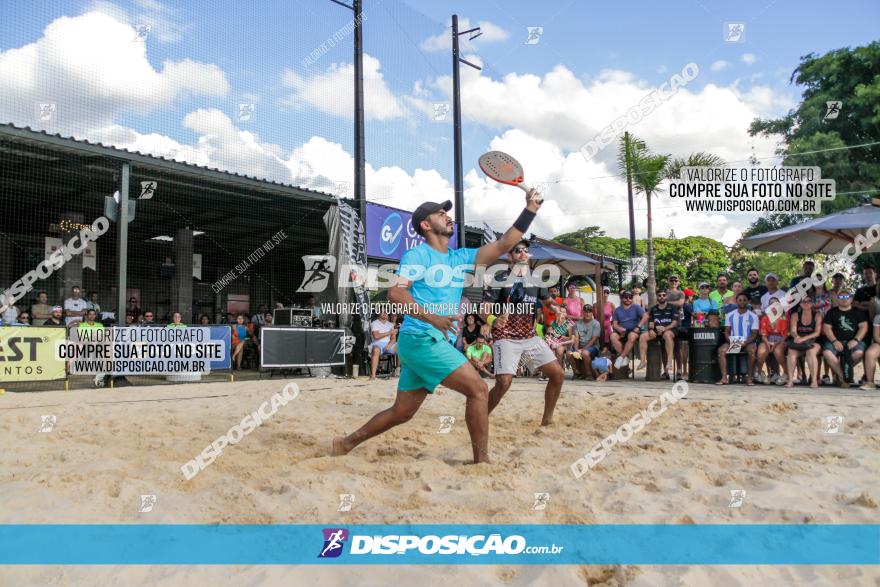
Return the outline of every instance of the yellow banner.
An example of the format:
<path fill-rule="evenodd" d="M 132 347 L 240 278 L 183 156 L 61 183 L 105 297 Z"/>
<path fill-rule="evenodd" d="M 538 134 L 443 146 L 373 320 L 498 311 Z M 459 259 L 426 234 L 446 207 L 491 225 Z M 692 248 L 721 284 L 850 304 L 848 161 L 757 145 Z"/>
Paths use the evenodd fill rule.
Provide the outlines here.
<path fill-rule="evenodd" d="M 57 358 L 55 348 L 66 340 L 66 329 L 62 327 L 0 327 L 0 382 L 27 381 L 38 381 L 62 379 L 65 377 L 65 360 Z"/>

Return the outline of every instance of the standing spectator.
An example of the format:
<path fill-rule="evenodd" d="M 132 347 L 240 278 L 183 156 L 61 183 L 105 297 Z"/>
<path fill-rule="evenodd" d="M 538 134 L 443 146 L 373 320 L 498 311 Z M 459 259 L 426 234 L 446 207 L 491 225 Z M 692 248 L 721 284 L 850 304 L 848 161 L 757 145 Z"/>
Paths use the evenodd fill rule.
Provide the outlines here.
<path fill-rule="evenodd" d="M 699 297 L 693 301 L 693 309 L 695 325 L 703 328 L 706 318 L 711 310 L 718 310 L 718 306 L 709 296 L 709 286 L 707 282 L 703 282 L 698 285 Z"/>
<path fill-rule="evenodd" d="M 137 299 L 135 297 L 131 297 L 128 301 L 127 313 L 131 314 L 136 322 L 141 316 L 141 311 L 138 305 Z"/>
<path fill-rule="evenodd" d="M 90 335 L 83 336 L 82 333 L 92 330 L 104 330 L 104 325 L 96 320 L 97 316 L 97 312 L 93 309 L 88 309 L 84 311 L 83 321 L 77 321 L 76 328 L 79 340 L 89 339 Z M 97 373 L 94 378 L 94 383 L 95 387 L 103 387 L 106 383 L 107 379 L 112 375 L 105 373 Z"/>
<path fill-rule="evenodd" d="M 864 340 L 867 335 L 868 321 L 866 312 L 852 306 L 852 296 L 846 288 L 841 288 L 838 294 L 838 307 L 832 309 L 827 313 L 823 326 L 823 330 L 826 340 L 823 346 L 823 356 L 838 379 L 839 385 L 847 389 L 850 385 L 844 374 L 844 368 L 847 363 L 852 367 L 862 359 L 866 346 Z"/>
<path fill-rule="evenodd" d="M 605 301 L 603 308 L 603 332 L 604 336 L 603 341 L 606 345 L 610 343 L 612 331 L 613 313 L 615 311 L 615 307 L 609 298 L 611 291 L 609 287 L 606 286 L 602 288 Z"/>
<path fill-rule="evenodd" d="M 321 321 L 323 315 L 321 308 L 318 304 L 314 295 L 310 294 L 307 299 L 306 308 L 310 309 L 313 320 Z"/>
<path fill-rule="evenodd" d="M 677 275 L 673 275 L 668 278 L 667 297 L 667 303 L 675 308 L 681 310 L 685 302 L 685 297 L 684 292 L 679 289 L 680 283 L 679 279 Z"/>
<path fill-rule="evenodd" d="M 97 316 L 100 316 L 101 308 L 98 302 L 98 293 L 95 291 L 91 291 L 88 297 L 87 305 L 87 309 L 91 309 L 95 310 Z"/>
<path fill-rule="evenodd" d="M 815 269 L 815 263 L 811 260 L 805 260 L 802 265 L 802 274 L 791 279 L 789 286 L 789 289 L 795 288 L 798 283 L 804 279 L 810 279 Z"/>
<path fill-rule="evenodd" d="M 749 386 L 753 385 L 752 374 L 755 369 L 755 364 L 757 351 L 756 342 L 759 329 L 759 318 L 749 308 L 750 298 L 744 291 L 737 296 L 737 309 L 729 314 L 725 320 L 724 341 L 718 350 L 718 356 L 721 378 L 717 383 L 721 385 L 727 385 L 727 352 L 732 342 L 737 339 L 741 344 L 741 348 L 747 353 L 748 369 L 746 376 L 746 384 Z"/>
<path fill-rule="evenodd" d="M 766 286 L 759 283 L 759 274 L 758 270 L 754 268 L 750 268 L 747 273 L 747 278 L 748 286 L 742 291 L 749 297 L 750 303 L 753 307 L 755 301 L 761 302 L 763 296 L 768 290 Z"/>
<path fill-rule="evenodd" d="M 679 313 L 677 309 L 668 304 L 666 290 L 662 288 L 657 291 L 657 304 L 651 308 L 648 314 L 642 318 L 643 323 L 647 318 L 648 329 L 641 333 L 639 340 L 640 359 L 638 370 L 645 368 L 647 357 L 647 349 L 649 341 L 660 338 L 664 344 L 667 360 L 663 367 L 663 378 L 668 380 L 671 372 L 674 373 L 674 353 L 675 339 L 679 322 Z"/>
<path fill-rule="evenodd" d="M 258 307 L 257 313 L 252 316 L 251 322 L 257 325 L 257 326 L 261 326 L 265 324 L 265 315 L 268 309 L 265 304 L 260 304 Z"/>
<path fill-rule="evenodd" d="M 874 309 L 872 299 L 876 294 L 877 286 L 877 282 L 876 278 L 877 274 L 876 269 L 873 265 L 866 265 L 863 269 L 863 277 L 864 283 L 861 287 L 857 288 L 853 299 L 852 306 L 865 312 L 869 313 L 869 319 L 873 317 L 870 314 Z"/>
<path fill-rule="evenodd" d="M 481 326 L 479 318 L 476 314 L 466 314 L 464 321 L 464 325 L 461 331 L 461 336 L 458 338 L 461 342 L 463 352 L 467 351 L 467 347 L 475 342 L 481 331 Z"/>
<path fill-rule="evenodd" d="M 540 304 L 543 312 L 544 320 L 543 324 L 548 328 L 556 319 L 556 313 L 552 308 L 547 306 L 548 305 Z M 560 296 L 560 291 L 558 286 L 551 286 L 548 290 L 550 298 L 555 302 L 558 307 L 563 307 L 564 305 L 563 299 Z"/>
<path fill-rule="evenodd" d="M 833 306 L 831 295 L 826 289 L 825 283 L 821 282 L 815 286 L 808 292 L 812 299 L 814 311 L 824 318 L 827 313 Z"/>
<path fill-rule="evenodd" d="M 72 297 L 64 300 L 64 306 L 66 325 L 70 326 L 71 324 L 82 321 L 87 309 L 87 301 L 81 297 L 81 290 L 78 286 L 74 286 L 71 293 Z"/>
<path fill-rule="evenodd" d="M 792 312 L 791 317 L 790 331 L 791 339 L 786 343 L 788 372 L 791 376 L 785 387 L 792 387 L 794 382 L 794 375 L 798 359 L 805 354 L 810 376 L 810 388 L 817 388 L 819 375 L 818 354 L 821 348 L 818 341 L 822 333 L 823 317 L 815 310 L 812 298 L 808 296 L 803 298 L 796 311 Z"/>
<path fill-rule="evenodd" d="M 48 297 L 47 292 L 41 290 L 38 294 L 38 298 L 37 303 L 33 304 L 30 309 L 33 326 L 41 326 L 52 316 L 52 306 L 48 304 Z"/>
<path fill-rule="evenodd" d="M 715 307 L 721 312 L 721 323 L 724 324 L 725 315 L 723 311 L 725 305 L 731 304 L 735 305 L 735 293 L 728 288 L 728 276 L 722 273 L 717 276 L 716 289 L 710 292 L 709 297 L 715 303 Z"/>
<path fill-rule="evenodd" d="M 613 365 L 619 369 L 629 364 L 628 356 L 638 339 L 641 319 L 645 314 L 644 309 L 634 304 L 632 292 L 624 291 L 621 295 L 621 306 L 614 310 L 612 325 L 611 343 L 618 355 Z"/>
<path fill-rule="evenodd" d="M 774 273 L 770 272 L 765 277 L 765 282 L 767 286 L 767 290 L 761 298 L 762 309 L 766 312 L 767 308 L 768 308 L 772 298 L 778 298 L 782 302 L 786 297 L 786 292 L 778 288 L 778 276 Z"/>
<path fill-rule="evenodd" d="M 770 317 L 769 312 L 761 317 L 759 327 L 762 339 L 758 348 L 757 363 L 757 370 L 759 374 L 759 382 L 764 383 L 762 370 L 768 355 L 772 354 L 778 364 L 778 369 L 782 373 L 774 373 L 770 376 L 769 383 L 781 385 L 787 383 L 787 365 L 785 359 L 785 340 L 789 334 L 789 321 L 784 311 L 774 322 Z M 779 304 L 782 302 L 776 297 L 770 297 L 770 304 Z"/>
<path fill-rule="evenodd" d="M 641 286 L 636 285 L 633 289 L 633 301 L 634 305 L 640 306 L 643 310 L 647 309 L 647 301 L 645 298 L 648 296 L 643 296 L 643 290 Z"/>
<path fill-rule="evenodd" d="M 600 337 L 602 328 L 598 320 L 594 318 L 592 305 L 584 305 L 582 311 L 582 317 L 575 322 L 573 332 L 575 344 L 572 351 L 569 355 L 569 362 L 575 375 L 585 378 L 592 360 L 599 356 Z"/>
<path fill-rule="evenodd" d="M 832 303 L 832 307 L 838 307 L 838 302 L 837 297 L 839 292 L 843 289 L 845 276 L 841 273 L 838 272 L 833 275 L 831 279 L 832 285 L 831 289 L 829 291 L 831 298 Z"/>
<path fill-rule="evenodd" d="M 63 310 L 61 306 L 53 306 L 50 317 L 44 322 L 43 326 L 64 326 L 65 322 L 62 315 Z"/>
<path fill-rule="evenodd" d="M 571 280 L 567 285 L 567 296 L 565 299 L 565 305 L 569 319 L 572 320 L 581 320 L 582 312 L 583 303 L 577 291 L 577 285 Z"/>

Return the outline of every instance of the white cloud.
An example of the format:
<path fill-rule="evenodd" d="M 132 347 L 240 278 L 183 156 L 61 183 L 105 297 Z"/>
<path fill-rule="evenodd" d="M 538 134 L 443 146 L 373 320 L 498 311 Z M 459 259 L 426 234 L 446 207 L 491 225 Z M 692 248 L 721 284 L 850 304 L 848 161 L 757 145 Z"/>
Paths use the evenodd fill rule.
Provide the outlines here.
<path fill-rule="evenodd" d="M 744 53 L 741 58 L 742 62 L 748 65 L 752 65 L 758 61 L 757 55 L 750 53 Z"/>
<path fill-rule="evenodd" d="M 189 59 L 178 61 L 166 60 L 158 71 L 147 60 L 145 43 L 133 42 L 135 30 L 106 13 L 97 11 L 74 17 L 60 17 L 45 27 L 42 38 L 20 48 L 0 52 L 0 87 L 5 88 L 0 97 L 0 120 L 80 136 L 85 129 L 108 127 L 120 115 L 130 113 L 145 115 L 157 109 L 170 106 L 177 99 L 191 95 L 221 96 L 228 92 L 229 86 L 223 71 L 215 65 L 199 63 Z M 56 102 L 58 115 L 55 120 L 43 124 L 35 115 L 35 103 Z"/>
<path fill-rule="evenodd" d="M 473 49 L 475 45 L 496 42 L 506 41 L 510 36 L 508 32 L 499 26 L 489 21 L 479 21 L 476 26 L 480 27 L 482 34 L 472 41 L 468 40 L 471 35 L 459 35 L 460 46 Z M 446 28 L 443 32 L 425 39 L 420 43 L 420 48 L 424 51 L 432 52 L 443 51 L 451 51 L 451 24 L 450 28 Z M 468 30 L 474 27 L 468 18 L 459 18 L 459 31 L 463 31 Z"/>
<path fill-rule="evenodd" d="M 130 25 L 134 28 L 143 25 L 149 25 L 148 39 L 155 39 L 163 43 L 174 43 L 180 40 L 189 28 L 187 21 L 179 16 L 176 11 L 156 0 L 135 0 L 134 6 L 130 12 L 107 0 L 93 0 L 88 11 L 98 11 L 106 13 L 119 21 Z"/>
<path fill-rule="evenodd" d="M 720 71 L 728 67 L 729 63 L 724 60 L 718 60 L 713 62 L 710 66 L 710 71 Z"/>
<path fill-rule="evenodd" d="M 282 81 L 285 87 L 293 88 L 294 92 L 283 100 L 283 104 L 294 107 L 309 106 L 331 115 L 349 119 L 353 117 L 354 99 L 352 89 L 354 70 L 353 64 L 347 63 L 338 64 L 334 63 L 324 72 L 309 76 L 303 76 L 290 69 L 285 70 Z M 402 117 L 408 113 L 407 109 L 388 87 L 380 70 L 380 61 L 374 57 L 364 53 L 363 60 L 364 98 L 365 119 L 385 120 Z"/>

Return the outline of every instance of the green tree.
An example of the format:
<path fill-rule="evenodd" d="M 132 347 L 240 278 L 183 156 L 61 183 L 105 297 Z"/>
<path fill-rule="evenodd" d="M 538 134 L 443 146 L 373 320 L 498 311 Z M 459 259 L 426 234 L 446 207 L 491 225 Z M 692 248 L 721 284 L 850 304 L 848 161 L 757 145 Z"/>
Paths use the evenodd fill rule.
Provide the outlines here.
<path fill-rule="evenodd" d="M 803 88 L 801 103 L 779 119 L 756 119 L 750 124 L 749 135 L 771 136 L 782 140 L 777 154 L 782 156 L 783 165 L 818 166 L 824 178 L 836 179 L 836 200 L 822 202 L 822 214 L 828 214 L 857 205 L 880 190 L 880 145 L 876 144 L 880 131 L 880 41 L 862 47 L 837 49 L 822 55 L 810 54 L 803 57 L 791 77 L 791 82 Z M 800 222 L 810 217 L 780 214 L 756 220 L 746 231 L 746 235 L 758 234 Z M 842 102 L 837 118 L 827 118 L 828 102 Z M 859 261 L 866 261 L 872 256 L 864 255 Z"/>
<path fill-rule="evenodd" d="M 596 226 L 588 226 L 576 231 L 559 235 L 553 239 L 557 242 L 583 250 L 590 250 L 591 241 L 597 237 L 601 237 L 605 235 L 605 231 Z"/>
<path fill-rule="evenodd" d="M 655 257 L 653 237 L 652 194 L 661 192 L 661 184 L 668 179 L 679 178 L 682 166 L 721 166 L 725 162 L 719 157 L 706 153 L 695 153 L 688 156 L 674 158 L 670 155 L 652 153 L 644 141 L 626 133 L 621 139 L 617 157 L 618 167 L 623 175 L 631 175 L 635 193 L 645 193 L 647 202 L 647 286 L 650 304 L 654 305 L 656 297 Z"/>

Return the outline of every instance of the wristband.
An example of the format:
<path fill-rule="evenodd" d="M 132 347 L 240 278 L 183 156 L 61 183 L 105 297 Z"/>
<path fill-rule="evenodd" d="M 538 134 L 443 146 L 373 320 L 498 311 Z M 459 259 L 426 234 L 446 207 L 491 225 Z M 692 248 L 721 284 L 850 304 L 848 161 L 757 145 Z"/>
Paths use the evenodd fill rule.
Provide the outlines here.
<path fill-rule="evenodd" d="M 526 233 L 531 223 L 537 215 L 533 212 L 529 211 L 528 209 L 524 209 L 516 220 L 513 225 L 514 228 L 523 233 Z"/>

